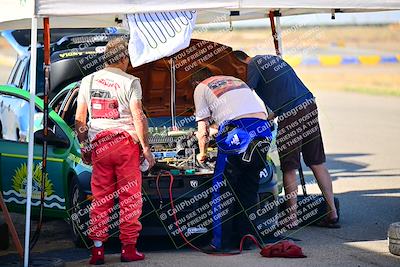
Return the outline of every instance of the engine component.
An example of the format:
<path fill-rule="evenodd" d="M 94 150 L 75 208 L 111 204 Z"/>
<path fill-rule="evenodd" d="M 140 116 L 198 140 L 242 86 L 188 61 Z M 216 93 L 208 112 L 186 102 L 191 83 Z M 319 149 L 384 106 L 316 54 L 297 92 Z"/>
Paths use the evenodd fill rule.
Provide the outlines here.
<path fill-rule="evenodd" d="M 157 162 L 156 166 L 151 171 L 156 170 L 175 170 L 175 171 L 185 175 L 200 173 L 208 173 L 212 172 L 215 164 L 213 159 L 216 155 L 216 148 L 211 148 L 208 150 L 211 160 L 205 164 L 199 164 L 196 160 L 196 153 L 198 153 L 198 148 L 197 139 L 194 133 L 194 129 L 169 131 L 169 128 L 161 127 L 149 129 L 150 134 L 149 138 L 149 142 L 151 146 L 151 150 Z"/>
<path fill-rule="evenodd" d="M 174 137 L 170 136 L 164 136 L 154 135 L 150 135 L 149 138 L 149 143 L 152 144 L 169 144 L 174 142 Z"/>
<path fill-rule="evenodd" d="M 171 158 L 176 158 L 177 156 L 177 152 L 173 151 L 162 151 L 158 152 L 152 152 L 152 153 L 157 161 L 158 159 Z"/>

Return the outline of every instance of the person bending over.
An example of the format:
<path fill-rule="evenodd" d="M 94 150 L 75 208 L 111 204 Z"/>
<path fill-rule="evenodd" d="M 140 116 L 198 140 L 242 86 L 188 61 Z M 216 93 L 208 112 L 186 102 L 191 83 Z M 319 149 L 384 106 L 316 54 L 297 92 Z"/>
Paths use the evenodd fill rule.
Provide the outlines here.
<path fill-rule="evenodd" d="M 267 163 L 266 156 L 270 145 L 271 137 L 270 123 L 266 120 L 267 115 L 265 106 L 253 91 L 240 79 L 230 76 L 213 76 L 211 71 L 206 67 L 193 74 L 191 78 L 194 91 L 195 114 L 198 125 L 198 140 L 200 153 L 196 156 L 199 162 L 207 161 L 207 149 L 210 132 L 210 124 L 215 123 L 218 127 L 218 132 L 215 137 L 218 148 L 217 160 L 212 181 L 215 190 L 212 194 L 212 207 L 213 237 L 210 245 L 204 248 L 207 252 L 225 252 L 235 248 L 242 236 L 249 233 L 258 234 L 248 216 L 258 204 L 258 191 L 260 176 Z M 236 232 L 238 236 L 232 236 L 232 232 Z"/>

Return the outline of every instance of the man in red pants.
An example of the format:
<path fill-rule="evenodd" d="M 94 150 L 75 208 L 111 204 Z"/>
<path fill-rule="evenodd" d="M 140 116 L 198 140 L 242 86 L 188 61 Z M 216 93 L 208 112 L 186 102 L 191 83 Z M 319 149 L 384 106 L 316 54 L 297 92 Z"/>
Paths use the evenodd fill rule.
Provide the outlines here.
<path fill-rule="evenodd" d="M 104 250 L 103 243 L 108 237 L 108 228 L 120 226 L 120 239 L 122 243 L 121 262 L 144 260 L 144 255 L 136 250 L 136 243 L 142 226 L 138 220 L 141 214 L 142 207 L 140 160 L 140 144 L 143 151 L 143 156 L 149 163 L 151 168 L 154 164 L 154 159 L 149 147 L 147 119 L 143 113 L 141 101 L 142 93 L 139 79 L 126 73 L 129 61 L 127 40 L 121 38 L 115 38 L 108 43 L 105 50 L 105 68 L 85 77 L 82 81 L 79 91 L 76 115 L 76 130 L 81 146 L 83 162 L 93 165 L 91 184 L 92 193 L 94 198 L 91 208 L 90 217 L 89 236 L 94 242 L 90 264 L 104 264 Z M 119 221 L 113 222 L 108 215 L 119 208 Z M 119 205 L 114 205 L 115 196 L 119 198 Z M 89 113 L 89 123 L 85 122 Z M 88 140 L 91 144 L 85 146 Z"/>

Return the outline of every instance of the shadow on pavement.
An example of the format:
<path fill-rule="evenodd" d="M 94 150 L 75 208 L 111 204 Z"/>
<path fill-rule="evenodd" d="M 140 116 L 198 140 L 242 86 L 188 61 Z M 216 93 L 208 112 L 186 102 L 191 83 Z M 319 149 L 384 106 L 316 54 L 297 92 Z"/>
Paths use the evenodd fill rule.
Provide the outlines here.
<path fill-rule="evenodd" d="M 368 190 L 358 191 L 354 187 L 354 191 L 334 195 L 339 198 L 341 207 L 341 223 L 344 227 L 340 230 L 336 236 L 344 240 L 349 241 L 382 240 L 387 238 L 387 231 L 390 224 L 397 221 L 400 221 L 400 189 Z"/>
<path fill-rule="evenodd" d="M 339 178 L 347 178 L 370 177 L 393 177 L 400 176 L 400 169 L 388 169 L 368 170 L 367 168 L 369 165 L 363 162 L 352 159 L 355 157 L 363 157 L 372 155 L 373 154 L 359 153 L 349 153 L 345 154 L 326 154 L 326 165 L 331 175 L 333 182 Z M 316 183 L 313 175 L 310 169 L 303 164 L 303 169 L 305 173 L 305 178 L 307 183 L 311 184 Z M 381 173 L 386 171 L 398 171 L 395 173 L 389 173 L 391 174 Z"/>
<path fill-rule="evenodd" d="M 387 237 L 387 230 L 391 222 L 400 221 L 400 189 L 362 190 L 356 188 L 349 188 L 350 192 L 336 194 L 340 201 L 341 211 L 341 222 L 342 228 L 337 230 L 323 229 L 317 229 L 313 227 L 307 227 L 303 232 L 308 234 L 302 238 L 302 231 L 298 233 L 305 245 L 317 236 L 321 239 L 315 242 L 321 242 L 321 250 L 324 250 L 324 246 L 335 246 L 339 254 L 347 253 L 347 257 L 352 257 L 368 265 L 385 266 L 395 266 L 394 262 L 400 266 L 400 257 L 396 258 L 385 252 L 379 253 L 353 244 L 361 244 L 365 241 L 372 241 L 383 242 Z M 85 248 L 74 248 L 71 242 L 70 248 L 57 249 L 51 244 L 58 238 L 69 240 L 69 231 L 66 222 L 58 222 L 56 232 L 49 231 L 43 235 L 44 243 L 48 250 L 44 249 L 45 253 L 32 253 L 33 257 L 41 256 L 60 258 L 66 262 L 70 262 L 88 259 L 91 252 Z M 345 177 L 349 178 L 353 177 L 386 176 L 400 176 L 395 174 L 391 175 L 379 174 L 380 170 L 365 170 L 369 165 L 351 160 L 345 160 L 351 157 L 359 157 L 366 156 L 370 154 L 327 154 L 327 167 L 334 171 L 331 178 Z M 154 253 L 165 252 L 177 253 L 176 248 L 167 235 L 163 237 L 141 237 L 139 243 L 139 249 L 144 252 L 150 252 Z M 120 243 L 116 238 L 106 244 L 106 254 L 120 253 Z M 0 265 L 17 259 L 15 252 L 0 257 Z M 315 180 L 310 173 L 306 177 L 308 182 Z M 331 237 L 336 239 L 333 244 L 326 241 Z M 178 251 L 180 252 L 189 250 L 184 248 Z M 382 242 L 379 247 L 382 249 Z"/>

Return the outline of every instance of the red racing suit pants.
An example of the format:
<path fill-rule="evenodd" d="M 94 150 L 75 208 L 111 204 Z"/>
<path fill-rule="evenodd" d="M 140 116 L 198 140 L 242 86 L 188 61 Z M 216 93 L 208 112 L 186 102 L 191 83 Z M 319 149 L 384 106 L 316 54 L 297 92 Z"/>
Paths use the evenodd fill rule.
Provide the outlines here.
<path fill-rule="evenodd" d="M 125 131 L 101 131 L 91 143 L 92 153 L 92 162 L 93 168 L 91 180 L 91 187 L 93 198 L 90 214 L 89 238 L 93 240 L 106 241 L 108 238 L 110 228 L 120 228 L 120 239 L 123 244 L 136 244 L 137 239 L 142 228 L 141 224 L 138 220 L 142 211 L 142 200 L 141 187 L 142 181 L 141 172 L 139 168 L 139 144 L 135 144 L 129 133 Z M 119 210 L 119 218 L 114 216 Z M 117 205 L 115 201 L 117 197 L 119 201 Z"/>

